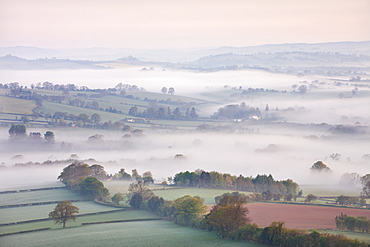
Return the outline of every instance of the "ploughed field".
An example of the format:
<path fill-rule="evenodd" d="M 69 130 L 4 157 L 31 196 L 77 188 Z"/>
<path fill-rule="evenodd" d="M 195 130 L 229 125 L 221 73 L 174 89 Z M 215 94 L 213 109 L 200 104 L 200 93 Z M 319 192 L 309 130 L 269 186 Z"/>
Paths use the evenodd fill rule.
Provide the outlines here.
<path fill-rule="evenodd" d="M 308 229 L 327 229 L 329 228 L 336 229 L 335 221 L 335 217 L 343 213 L 349 216 L 364 216 L 369 219 L 370 217 L 370 210 L 364 209 L 357 209 L 337 207 L 305 205 L 282 204 L 274 203 L 251 203 L 247 205 L 249 212 L 249 216 L 254 224 L 255 223 L 260 227 L 265 227 L 270 225 L 274 221 L 281 221 L 285 222 L 285 227 L 289 228 Z"/>

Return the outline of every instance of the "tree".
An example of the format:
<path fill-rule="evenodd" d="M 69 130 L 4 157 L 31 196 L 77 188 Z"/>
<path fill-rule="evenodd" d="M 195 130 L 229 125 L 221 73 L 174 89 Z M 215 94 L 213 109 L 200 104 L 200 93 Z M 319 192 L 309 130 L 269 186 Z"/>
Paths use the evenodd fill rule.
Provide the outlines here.
<path fill-rule="evenodd" d="M 318 161 L 314 163 L 310 169 L 312 170 L 310 171 L 315 171 L 320 172 L 324 171 L 325 172 L 331 172 L 331 169 L 321 161 Z"/>
<path fill-rule="evenodd" d="M 193 106 L 190 113 L 190 118 L 194 118 L 192 119 L 198 118 L 198 113 L 197 115 L 196 110 Z"/>
<path fill-rule="evenodd" d="M 231 193 L 226 193 L 221 196 L 221 198 L 217 197 L 215 199 L 218 203 L 211 209 L 210 213 L 206 216 L 204 221 L 209 230 L 215 230 L 223 238 L 229 234 L 246 225 L 250 220 L 247 216 L 249 210 L 243 205 L 247 202 L 246 196 L 237 192 Z"/>
<path fill-rule="evenodd" d="M 44 139 L 47 143 L 51 144 L 55 143 L 55 137 L 53 132 L 51 131 L 47 131 L 44 135 Z"/>
<path fill-rule="evenodd" d="M 101 120 L 101 118 L 99 114 L 95 113 L 91 115 L 91 120 L 96 124 L 98 124 Z"/>
<path fill-rule="evenodd" d="M 113 202 L 118 205 L 119 205 L 119 202 L 124 200 L 125 197 L 124 196 L 122 193 L 117 193 L 111 198 L 112 202 Z"/>
<path fill-rule="evenodd" d="M 100 180 L 106 180 L 107 176 L 107 173 L 105 171 L 103 166 L 96 164 L 92 165 L 90 167 L 91 171 L 92 169 L 93 175 L 93 176 Z"/>
<path fill-rule="evenodd" d="M 57 179 L 64 183 L 68 188 L 75 189 L 75 186 L 82 181 L 87 177 L 93 175 L 93 172 L 87 164 L 83 164 L 82 162 L 75 162 L 70 165 L 64 168 L 60 175 L 59 175 Z"/>
<path fill-rule="evenodd" d="M 168 90 L 168 94 L 173 95 L 175 93 L 175 89 L 172 87 L 171 86 Z"/>
<path fill-rule="evenodd" d="M 161 92 L 164 94 L 168 93 L 167 92 L 167 88 L 166 87 L 162 87 Z"/>
<path fill-rule="evenodd" d="M 130 206 L 135 209 L 139 209 L 143 200 L 143 199 L 142 195 L 138 193 L 134 193 L 131 197 L 129 201 Z"/>
<path fill-rule="evenodd" d="M 191 197 L 193 196 L 187 195 L 180 198 L 178 198 L 174 201 L 174 205 L 173 205 L 175 209 L 174 217 L 173 219 L 178 223 L 183 225 L 187 225 L 189 224 L 191 220 L 193 220 L 197 219 L 200 215 L 201 214 L 205 213 L 206 207 L 204 204 L 204 200 L 201 198 L 197 196 Z"/>
<path fill-rule="evenodd" d="M 138 113 L 138 107 L 134 106 L 130 108 L 128 114 L 129 115 L 136 116 Z"/>
<path fill-rule="evenodd" d="M 8 131 L 10 135 L 11 138 L 21 138 L 26 137 L 26 126 L 22 124 L 18 124 L 16 125 L 12 125 Z"/>
<path fill-rule="evenodd" d="M 144 172 L 142 176 L 142 178 L 145 182 L 152 183 L 154 182 L 153 176 L 151 172 L 149 171 L 145 172 Z"/>
<path fill-rule="evenodd" d="M 301 94 L 305 94 L 307 92 L 308 88 L 306 85 L 301 85 L 300 87 L 299 85 L 298 92 Z"/>
<path fill-rule="evenodd" d="M 143 200 L 148 200 L 153 197 L 153 193 L 148 187 L 148 182 L 147 182 L 140 180 L 141 181 L 137 181 L 137 183 L 132 183 L 129 185 L 129 189 L 128 189 L 131 193 L 131 197 L 136 194 L 140 194 Z"/>
<path fill-rule="evenodd" d="M 305 200 L 305 202 L 307 202 L 316 201 L 317 197 L 316 196 L 312 194 L 308 194 Z"/>
<path fill-rule="evenodd" d="M 109 195 L 109 193 L 108 189 L 104 187 L 104 184 L 94 177 L 87 177 L 81 182 L 77 185 L 77 191 L 82 194 L 87 196 L 90 199 L 97 199 L 101 200 L 105 198 L 105 197 Z"/>
<path fill-rule="evenodd" d="M 63 201 L 61 202 L 60 202 L 55 206 L 54 211 L 53 211 L 49 213 L 49 217 L 54 219 L 56 225 L 57 224 L 63 224 L 63 228 L 65 228 L 66 222 L 71 221 L 71 220 L 75 221 L 76 217 L 75 213 L 76 214 L 79 213 L 79 208 L 75 206 L 73 206 L 71 201 Z"/>

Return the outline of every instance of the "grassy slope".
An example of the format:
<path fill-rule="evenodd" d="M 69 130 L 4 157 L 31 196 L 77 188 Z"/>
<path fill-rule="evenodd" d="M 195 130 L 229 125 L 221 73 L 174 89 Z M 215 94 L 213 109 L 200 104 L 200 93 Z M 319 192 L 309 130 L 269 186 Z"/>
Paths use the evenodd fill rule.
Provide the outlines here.
<path fill-rule="evenodd" d="M 37 107 L 36 106 L 35 102 L 32 100 L 28 100 L 16 98 L 8 97 L 0 95 L 0 103 L 2 111 L 2 112 L 7 113 L 26 114 L 33 114 L 32 110 Z"/>
<path fill-rule="evenodd" d="M 44 246 L 72 246 L 76 247 L 83 246 L 158 246 L 249 246 L 260 246 L 262 245 L 242 242 L 236 242 L 219 239 L 216 233 L 180 226 L 167 221 L 153 221 L 151 222 L 136 222 L 118 223 L 95 225 L 90 225 L 77 228 L 70 228 L 17 235 L 2 237 L 1 239 L 3 247 L 18 246 L 23 246 L 25 242 L 30 247 L 35 246 L 39 247 Z"/>

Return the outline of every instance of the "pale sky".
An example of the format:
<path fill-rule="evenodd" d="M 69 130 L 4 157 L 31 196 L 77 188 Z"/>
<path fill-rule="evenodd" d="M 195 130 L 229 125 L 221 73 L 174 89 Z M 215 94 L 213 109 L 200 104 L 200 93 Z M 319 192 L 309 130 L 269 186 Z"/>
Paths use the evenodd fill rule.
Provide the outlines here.
<path fill-rule="evenodd" d="M 79 48 L 100 47 L 123 48 L 184 48 L 199 47 L 244 46 L 266 44 L 289 43 L 312 43 L 346 41 L 361 41 L 370 40 L 370 0 L 0 0 L 0 47 L 13 46 L 34 46 L 46 48 Z"/>

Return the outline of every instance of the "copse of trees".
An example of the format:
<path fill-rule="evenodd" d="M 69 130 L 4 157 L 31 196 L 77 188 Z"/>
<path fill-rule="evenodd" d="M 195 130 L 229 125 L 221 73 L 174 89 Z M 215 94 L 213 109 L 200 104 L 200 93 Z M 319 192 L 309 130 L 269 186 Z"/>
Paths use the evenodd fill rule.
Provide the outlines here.
<path fill-rule="evenodd" d="M 198 115 L 195 108 L 193 106 L 190 110 L 188 107 L 185 113 L 181 112 L 181 111 L 179 107 L 177 107 L 172 110 L 168 107 L 149 107 L 143 111 L 141 113 L 136 106 L 132 106 L 129 110 L 128 114 L 137 117 L 147 118 L 160 119 L 176 120 L 193 119 L 197 119 Z"/>
<path fill-rule="evenodd" d="M 205 215 L 204 223 L 208 230 L 212 230 L 217 232 L 219 236 L 223 238 L 227 237 L 230 233 L 234 232 L 240 228 L 245 226 L 251 220 L 246 216 L 249 212 L 247 208 L 243 205 L 247 203 L 246 196 L 237 192 L 231 193 L 226 193 L 219 197 L 215 198 L 217 204 L 213 206 L 209 214 Z"/>
<path fill-rule="evenodd" d="M 357 231 L 365 233 L 369 233 L 370 231 L 370 220 L 363 216 L 361 217 L 348 216 L 345 214 L 341 213 L 341 215 L 335 217 L 336 225 L 337 229 L 342 230 Z"/>
<path fill-rule="evenodd" d="M 98 180 L 107 180 L 107 175 L 103 166 L 95 164 L 90 166 L 81 162 L 77 161 L 64 168 L 60 175 L 59 174 L 58 179 L 62 182 L 70 189 L 80 193 L 86 196 L 90 199 L 95 200 L 93 199 L 104 200 L 109 194 L 108 189 L 104 187 L 103 183 Z"/>
<path fill-rule="evenodd" d="M 253 119 L 258 119 L 262 117 L 262 114 L 258 107 L 257 108 L 251 107 L 242 102 L 240 105 L 238 104 L 227 105 L 218 109 L 218 111 L 213 114 L 211 118 L 218 119 Z"/>
<path fill-rule="evenodd" d="M 255 177 L 234 176 L 229 174 L 225 174 L 214 171 L 210 172 L 203 171 L 191 172 L 187 171 L 178 173 L 174 176 L 173 180 L 174 186 L 196 187 L 222 189 L 228 189 L 242 191 L 246 191 L 262 193 L 266 193 L 271 196 L 266 196 L 264 200 L 270 200 L 276 198 L 275 194 L 278 195 L 289 195 L 296 196 L 299 190 L 299 185 L 290 179 L 279 181 L 273 179 L 272 175 L 258 175 Z"/>

